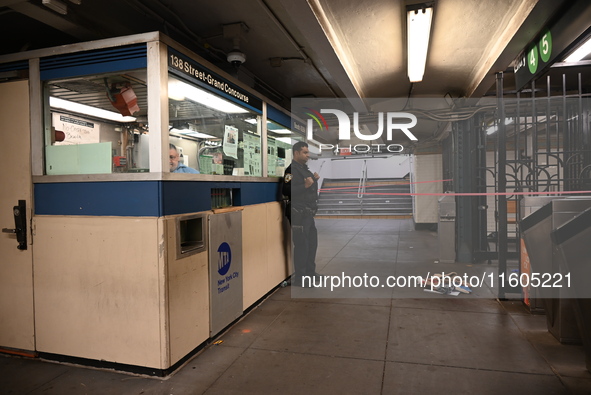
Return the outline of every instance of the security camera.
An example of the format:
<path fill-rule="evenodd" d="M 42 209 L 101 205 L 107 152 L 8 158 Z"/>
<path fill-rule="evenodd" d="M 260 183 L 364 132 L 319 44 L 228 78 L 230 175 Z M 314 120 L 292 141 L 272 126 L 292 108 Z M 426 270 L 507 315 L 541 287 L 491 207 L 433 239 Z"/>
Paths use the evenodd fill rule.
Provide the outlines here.
<path fill-rule="evenodd" d="M 239 51 L 235 50 L 230 52 L 227 55 L 227 61 L 233 65 L 233 66 L 237 67 L 239 66 L 246 61 L 246 55 Z"/>

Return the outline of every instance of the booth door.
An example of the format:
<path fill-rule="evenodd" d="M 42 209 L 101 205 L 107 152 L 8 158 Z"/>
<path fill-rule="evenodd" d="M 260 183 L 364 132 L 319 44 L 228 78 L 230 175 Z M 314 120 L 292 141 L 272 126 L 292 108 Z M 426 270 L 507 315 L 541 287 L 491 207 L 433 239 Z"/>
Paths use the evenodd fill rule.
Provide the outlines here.
<path fill-rule="evenodd" d="M 0 167 L 0 227 L 2 231 L 0 239 L 0 349 L 9 352 L 15 350 L 35 350 L 33 298 L 32 253 L 30 226 L 32 200 L 32 190 L 30 144 L 29 89 L 28 81 L 13 81 L 0 84 Z M 18 205 L 20 199 L 26 203 L 26 232 L 27 236 L 26 249 L 19 249 L 16 234 L 10 232 L 15 228 L 14 206 Z"/>

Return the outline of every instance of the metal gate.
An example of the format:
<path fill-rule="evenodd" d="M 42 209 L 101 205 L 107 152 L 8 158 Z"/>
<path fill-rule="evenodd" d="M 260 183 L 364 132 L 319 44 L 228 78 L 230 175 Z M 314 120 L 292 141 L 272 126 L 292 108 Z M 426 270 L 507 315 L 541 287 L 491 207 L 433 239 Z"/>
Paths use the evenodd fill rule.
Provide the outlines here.
<path fill-rule="evenodd" d="M 469 242 L 464 246 L 458 241 L 458 257 L 474 261 L 499 260 L 499 274 L 507 270 L 507 260 L 517 260 L 519 255 L 519 236 L 520 200 L 527 194 L 548 194 L 591 190 L 591 68 L 580 68 L 575 71 L 564 68 L 552 68 L 544 78 L 533 82 L 520 91 L 504 91 L 504 77 L 502 73 L 497 75 L 497 95 L 480 101 L 474 108 L 472 118 L 452 123 L 452 134 L 443 142 L 444 178 L 454 180 L 452 185 L 446 185 L 446 190 L 458 192 L 479 192 L 488 196 L 458 196 L 457 234 L 459 239 Z"/>

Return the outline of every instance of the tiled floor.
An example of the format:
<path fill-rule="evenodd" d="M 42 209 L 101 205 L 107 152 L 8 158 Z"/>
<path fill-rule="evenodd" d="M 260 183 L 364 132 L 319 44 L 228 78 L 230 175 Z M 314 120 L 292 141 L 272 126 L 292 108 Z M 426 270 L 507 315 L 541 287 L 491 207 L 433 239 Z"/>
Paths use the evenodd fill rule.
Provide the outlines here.
<path fill-rule="evenodd" d="M 591 375 L 585 368 L 585 360 L 581 345 L 561 345 L 546 331 L 546 316 L 530 314 L 519 300 L 497 301 L 495 290 L 485 286 L 477 289 L 470 295 L 448 296 L 423 292 L 421 288 L 403 287 L 397 289 L 365 288 L 327 290 L 323 289 L 281 288 L 220 337 L 222 344 L 209 346 L 169 377 L 163 379 L 6 356 L 0 356 L 0 394 L 338 394 L 591 394 Z M 494 265 L 438 264 L 437 233 L 429 231 L 414 231 L 410 220 L 377 219 L 373 220 L 322 219 L 317 221 L 321 240 L 318 256 L 318 271 L 323 275 L 374 276 L 382 280 L 391 275 L 401 276 L 453 271 L 481 277 L 494 272 Z"/>

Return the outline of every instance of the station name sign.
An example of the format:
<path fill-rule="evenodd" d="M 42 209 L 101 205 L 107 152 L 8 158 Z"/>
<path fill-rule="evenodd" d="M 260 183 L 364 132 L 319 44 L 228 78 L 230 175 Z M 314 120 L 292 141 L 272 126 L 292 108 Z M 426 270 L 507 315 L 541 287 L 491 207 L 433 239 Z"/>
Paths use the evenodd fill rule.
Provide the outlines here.
<path fill-rule="evenodd" d="M 229 96 L 245 104 L 250 107 L 260 111 L 262 110 L 262 100 L 254 96 L 248 92 L 199 64 L 190 58 L 168 47 L 168 65 L 169 69 L 177 71 L 189 77 L 200 85 L 210 89 L 210 91 L 216 91 L 223 94 L 223 96 Z"/>

